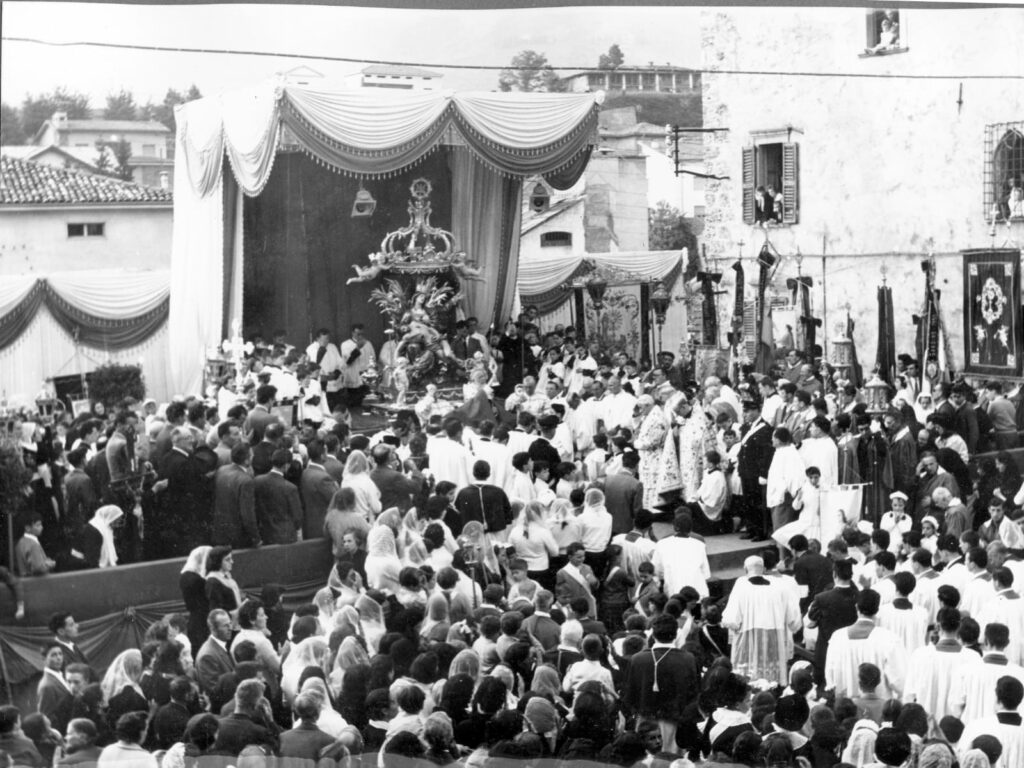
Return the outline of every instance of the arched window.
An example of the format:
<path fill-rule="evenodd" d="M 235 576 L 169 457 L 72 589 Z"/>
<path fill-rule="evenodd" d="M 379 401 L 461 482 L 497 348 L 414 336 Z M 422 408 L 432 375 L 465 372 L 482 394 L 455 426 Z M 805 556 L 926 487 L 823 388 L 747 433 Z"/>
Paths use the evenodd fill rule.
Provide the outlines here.
<path fill-rule="evenodd" d="M 995 203 L 994 212 L 998 211 L 997 218 L 1001 220 L 1024 217 L 1024 200 L 1022 200 L 1022 184 L 1024 184 L 1024 132 L 1018 128 L 1012 128 L 1004 133 L 991 154 L 993 194 Z"/>

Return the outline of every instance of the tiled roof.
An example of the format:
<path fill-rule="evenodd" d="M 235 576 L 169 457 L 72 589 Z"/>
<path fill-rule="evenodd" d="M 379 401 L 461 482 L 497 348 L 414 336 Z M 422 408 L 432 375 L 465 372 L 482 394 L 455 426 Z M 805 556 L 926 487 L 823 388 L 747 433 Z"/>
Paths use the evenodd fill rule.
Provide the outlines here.
<path fill-rule="evenodd" d="M 0 204 L 46 204 L 170 202 L 172 198 L 171 191 L 160 188 L 147 187 L 113 178 L 86 174 L 2 156 L 0 160 Z"/>
<path fill-rule="evenodd" d="M 92 119 L 83 120 L 69 119 L 65 126 L 56 126 L 62 130 L 123 133 L 128 132 L 144 132 L 170 134 L 171 130 L 161 123 L 154 121 L 143 121 Z"/>

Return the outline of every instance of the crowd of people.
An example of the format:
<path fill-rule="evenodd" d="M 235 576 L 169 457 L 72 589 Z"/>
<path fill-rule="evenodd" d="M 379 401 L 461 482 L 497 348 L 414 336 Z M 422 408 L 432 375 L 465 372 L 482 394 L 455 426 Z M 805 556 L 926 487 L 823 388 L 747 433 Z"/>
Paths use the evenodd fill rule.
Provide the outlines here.
<path fill-rule="evenodd" d="M 125 649 L 106 670 L 92 667 L 80 648 L 74 616 L 59 612 L 51 619 L 35 713 L 0 707 L 0 751 L 15 765 L 265 765 L 385 765 L 403 758 L 468 767 L 575 760 L 626 766 L 1008 768 L 1024 765 L 1024 601 L 1015 590 L 1024 576 L 1021 477 L 1011 451 L 1017 446 L 1022 394 L 997 382 L 931 381 L 904 355 L 885 410 L 869 409 L 864 390 L 795 350 L 782 350 L 770 373 L 695 380 L 686 364 L 663 352 L 648 371 L 622 353 L 609 356 L 560 327 L 543 334 L 524 319 L 506 331 L 508 355 L 484 377 L 469 375 L 460 407 L 428 394 L 377 430 L 357 435 L 349 426 L 371 383 L 347 378 L 326 409 L 301 385 L 293 397 L 311 407 L 295 427 L 281 419 L 273 377 L 292 364 L 318 386 L 315 369 L 335 354 L 324 335 L 303 356 L 281 344 L 256 353 L 248 382 L 220 405 L 197 398 L 117 407 L 112 413 L 45 428 L 21 424 L 32 500 L 16 550 L 22 577 L 63 569 L 106 567 L 143 556 L 186 557 L 179 584 L 186 611 L 150 626 L 142 649 Z M 334 565 L 310 604 L 288 605 L 279 584 L 238 584 L 232 575 L 234 550 L 319 539 L 331 548 Z M 759 542 L 730 590 L 710 567 L 706 539 L 735 532 Z M 862 509 L 840 509 L 828 503 L 830 491 L 863 487 Z M 358 327 L 340 364 L 355 364 L 367 343 Z M 494 358 L 503 341 L 474 350 Z"/>

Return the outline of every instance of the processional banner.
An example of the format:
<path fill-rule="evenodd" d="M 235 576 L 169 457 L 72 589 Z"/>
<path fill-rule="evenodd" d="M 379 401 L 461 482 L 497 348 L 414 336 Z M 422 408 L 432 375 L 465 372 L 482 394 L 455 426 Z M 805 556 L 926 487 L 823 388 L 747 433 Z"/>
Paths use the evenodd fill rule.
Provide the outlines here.
<path fill-rule="evenodd" d="M 963 251 L 964 287 L 964 321 L 965 371 L 969 374 L 992 376 L 1019 376 L 1022 370 L 1021 359 L 1020 254 L 1017 249 L 979 250 Z"/>

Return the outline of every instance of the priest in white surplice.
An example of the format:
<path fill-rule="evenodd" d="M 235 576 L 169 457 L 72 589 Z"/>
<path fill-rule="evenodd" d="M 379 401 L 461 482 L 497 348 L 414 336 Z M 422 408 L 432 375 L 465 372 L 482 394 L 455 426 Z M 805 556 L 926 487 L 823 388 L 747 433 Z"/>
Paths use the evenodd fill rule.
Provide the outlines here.
<path fill-rule="evenodd" d="M 1005 624 L 994 623 L 985 625 L 982 644 L 983 654 L 982 658 L 960 667 L 954 677 L 950 693 L 952 713 L 966 723 L 975 719 L 995 714 L 996 708 L 994 692 L 996 683 L 1001 676 L 1010 675 L 1024 683 L 1024 667 L 1009 662 L 1005 652 L 1009 641 L 1009 631 Z"/>
<path fill-rule="evenodd" d="M 659 479 L 662 473 L 662 458 L 664 445 L 670 428 L 669 420 L 662 409 L 656 405 L 652 396 L 644 394 L 639 397 L 636 406 L 639 424 L 634 440 L 634 445 L 640 456 L 639 477 L 643 490 L 643 507 L 652 510 L 660 503 L 659 491 L 661 487 Z"/>
<path fill-rule="evenodd" d="M 472 474 L 472 467 L 476 459 L 462 443 L 463 426 L 458 420 L 452 419 L 445 426 L 446 437 L 435 441 L 428 441 L 427 453 L 429 458 L 429 467 L 437 482 L 446 481 L 452 482 L 460 489 L 470 485 Z"/>
<path fill-rule="evenodd" d="M 665 595 L 675 595 L 685 586 L 692 586 L 702 598 L 709 596 L 707 580 L 711 576 L 705 543 L 690 536 L 692 529 L 692 517 L 689 512 L 680 512 L 675 515 L 674 523 L 675 535 L 661 539 L 656 543 L 652 560 L 657 578 L 663 582 Z"/>
<path fill-rule="evenodd" d="M 1014 588 L 1014 573 L 1008 568 L 1002 566 L 995 569 L 992 575 L 995 592 L 995 598 L 982 609 L 977 618 L 979 625 L 983 627 L 991 623 L 1001 623 L 1008 627 L 1010 641 L 1006 651 L 1009 661 L 1018 664 L 1024 664 L 1024 600 Z"/>
<path fill-rule="evenodd" d="M 980 547 L 973 547 L 965 554 L 965 563 L 969 576 L 961 591 L 961 601 L 958 607 L 967 615 L 976 619 L 988 603 L 995 599 L 995 590 L 993 586 L 992 577 L 988 570 L 988 558 L 986 550 Z"/>
<path fill-rule="evenodd" d="M 1024 685 L 1014 677 L 1007 675 L 999 678 L 995 686 L 996 711 L 994 715 L 982 718 L 966 723 L 958 743 L 960 760 L 963 765 L 965 753 L 979 736 L 988 735 L 997 738 L 1002 748 L 1000 759 L 995 765 L 999 768 L 1013 768 L 1024 765 L 1024 730 L 1022 717 L 1018 710 L 1024 695 Z"/>
<path fill-rule="evenodd" d="M 895 598 L 888 603 L 881 606 L 878 613 L 878 625 L 893 632 L 901 639 L 908 653 L 911 653 L 926 643 L 929 620 L 927 609 L 913 603 L 910 597 L 916 586 L 916 579 L 910 572 L 897 572 L 890 578 L 895 587 Z M 888 557 L 893 555 L 887 552 Z"/>
<path fill-rule="evenodd" d="M 787 679 L 787 663 L 793 652 L 793 634 L 801 628 L 801 618 L 797 604 L 790 600 L 786 590 L 778 581 L 765 578 L 763 559 L 757 556 L 750 556 L 744 562 L 745 577 L 736 582 L 722 616 L 722 625 L 731 631 L 732 657 L 733 671 L 748 678 L 780 682 Z"/>
<path fill-rule="evenodd" d="M 879 608 L 879 595 L 873 590 L 867 589 L 860 592 L 857 597 L 858 620 L 850 626 L 836 630 L 831 636 L 825 662 L 825 687 L 834 689 L 836 697 L 855 696 L 859 693 L 858 675 L 860 664 L 867 662 L 875 664 L 882 672 L 882 680 L 876 691 L 882 699 L 898 698 L 904 687 L 908 655 L 901 640 L 891 631 L 877 626 L 875 617 Z"/>
<path fill-rule="evenodd" d="M 934 569 L 932 561 L 932 553 L 922 548 L 914 551 L 910 559 L 910 572 L 917 578 L 917 583 L 911 597 L 913 603 L 925 609 L 929 624 L 934 624 L 939 606 L 937 595 L 937 589 L 940 584 L 938 572 Z"/>
<path fill-rule="evenodd" d="M 823 489 L 832 489 L 838 482 L 838 449 L 835 442 L 830 435 L 831 425 L 828 419 L 823 416 L 817 416 L 810 423 L 808 437 L 804 439 L 798 451 L 806 468 L 814 466 L 819 469 L 821 478 L 820 484 Z"/>
<path fill-rule="evenodd" d="M 920 704 L 931 717 L 932 728 L 947 715 L 956 715 L 951 702 L 950 692 L 959 669 L 981 659 L 975 651 L 963 647 L 957 638 L 962 618 L 957 608 L 945 607 L 939 609 L 936 623 L 939 634 L 938 643 L 925 645 L 911 654 L 902 698 L 904 702 Z"/>
<path fill-rule="evenodd" d="M 771 513 L 773 530 L 777 530 L 786 524 L 793 521 L 796 517 L 792 504 L 793 499 L 804 484 L 806 469 L 802 460 L 793 443 L 792 435 L 786 428 L 780 427 L 773 431 L 772 441 L 774 452 L 767 476 L 766 501 Z"/>

